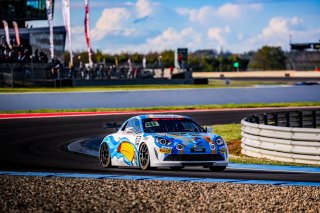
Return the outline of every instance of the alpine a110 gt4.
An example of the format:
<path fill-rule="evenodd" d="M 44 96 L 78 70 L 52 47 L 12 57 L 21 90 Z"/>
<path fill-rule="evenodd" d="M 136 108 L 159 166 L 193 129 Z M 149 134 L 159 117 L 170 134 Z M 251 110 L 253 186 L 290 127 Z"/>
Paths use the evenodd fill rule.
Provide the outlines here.
<path fill-rule="evenodd" d="M 176 170 L 182 169 L 186 166 L 202 166 L 208 168 L 212 171 L 223 171 L 228 164 L 228 150 L 226 142 L 218 135 L 212 133 L 198 124 L 187 116 L 158 114 L 154 115 L 142 115 L 133 117 L 124 122 L 119 128 L 119 124 L 108 124 L 108 127 L 117 127 L 117 132 L 106 136 L 101 143 L 99 151 L 100 162 L 103 167 L 121 166 L 138 167 L 144 170 L 157 167 L 169 167 Z"/>

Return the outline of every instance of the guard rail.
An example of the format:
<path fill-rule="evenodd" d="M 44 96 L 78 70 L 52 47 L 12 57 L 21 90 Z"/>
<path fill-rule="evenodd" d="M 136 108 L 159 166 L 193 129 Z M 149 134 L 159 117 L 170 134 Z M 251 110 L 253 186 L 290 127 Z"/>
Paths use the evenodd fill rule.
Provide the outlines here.
<path fill-rule="evenodd" d="M 248 156 L 260 158 L 265 158 L 278 161 L 320 165 L 320 110 L 310 110 L 308 111 L 298 111 L 278 112 L 268 113 L 250 116 L 241 121 L 242 127 L 242 145 L 242 153 Z"/>

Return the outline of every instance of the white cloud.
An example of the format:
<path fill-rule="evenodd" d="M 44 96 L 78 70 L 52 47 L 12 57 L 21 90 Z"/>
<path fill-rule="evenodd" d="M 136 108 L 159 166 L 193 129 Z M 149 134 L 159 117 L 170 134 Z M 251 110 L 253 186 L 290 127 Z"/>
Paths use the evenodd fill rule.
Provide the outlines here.
<path fill-rule="evenodd" d="M 124 30 L 125 23 L 130 17 L 130 12 L 125 8 L 108 8 L 103 11 L 101 16 L 98 20 L 95 27 L 91 32 L 91 36 L 93 40 L 100 40 L 104 37 L 109 34 L 122 34 L 120 33 Z"/>
<path fill-rule="evenodd" d="M 225 4 L 221 6 L 222 7 L 217 8 L 217 13 L 220 17 L 224 17 L 229 19 L 230 18 L 236 18 L 240 17 L 242 12 L 241 10 L 241 6 L 236 4 L 228 3 Z"/>
<path fill-rule="evenodd" d="M 138 0 L 135 6 L 136 6 L 136 8 L 138 12 L 140 18 L 143 17 L 150 15 L 152 12 L 152 3 L 148 0 Z"/>
<path fill-rule="evenodd" d="M 130 2 L 123 3 L 128 7 L 108 8 L 104 9 L 100 17 L 96 23 L 95 28 L 92 29 L 90 33 L 93 40 L 98 41 L 102 39 L 108 35 L 116 35 L 128 37 L 132 36 L 136 36 L 142 33 L 137 29 L 133 28 L 132 23 L 134 19 L 145 17 L 149 15 L 153 12 L 153 7 L 159 4 L 152 2 L 149 0 L 138 0 L 135 4 Z"/>
<path fill-rule="evenodd" d="M 262 4 L 258 3 L 251 3 L 253 4 L 249 4 L 248 7 L 256 11 L 262 11 L 263 9 L 263 8 Z"/>
<path fill-rule="evenodd" d="M 262 6 L 261 4 L 243 4 L 227 3 L 220 6 L 221 7 L 204 6 L 198 9 L 183 8 L 179 8 L 176 10 L 178 14 L 188 17 L 190 21 L 203 23 L 210 22 L 214 19 L 217 18 L 225 20 L 236 19 L 247 13 L 249 13 L 253 11 L 261 11 L 263 7 Z"/>
<path fill-rule="evenodd" d="M 190 21 L 203 23 L 205 22 L 212 17 L 215 12 L 215 10 L 213 7 L 207 6 L 205 6 L 199 9 L 180 8 L 177 9 L 178 14 L 183 15 L 181 16 L 186 16 L 188 17 Z"/>
<path fill-rule="evenodd" d="M 260 31 L 262 32 L 257 35 L 252 36 L 245 40 L 239 45 L 235 48 L 239 49 L 239 51 L 244 51 L 255 50 L 265 45 L 274 46 L 281 46 L 285 50 L 289 50 L 289 38 L 291 34 L 294 42 L 310 42 L 317 41 L 320 33 L 320 28 L 316 29 L 307 29 L 304 25 L 303 19 L 298 17 L 274 17 L 270 19 L 270 20 L 267 26 Z"/>
<path fill-rule="evenodd" d="M 295 34 L 299 33 L 300 29 L 303 29 L 303 21 L 301 18 L 295 17 L 290 18 L 280 17 L 273 17 L 269 22 L 268 26 L 263 29 L 261 33 L 257 36 L 252 38 L 252 42 L 258 43 L 262 42 L 267 43 L 271 45 L 287 46 L 289 42 L 289 38 L 290 34 Z M 306 34 L 305 30 L 302 34 Z"/>
<path fill-rule="evenodd" d="M 183 46 L 191 48 L 196 48 L 201 42 L 201 34 L 195 31 L 193 28 L 190 27 L 188 28 L 183 29 L 179 32 L 172 28 L 169 28 L 162 32 L 162 34 L 154 38 L 149 39 L 147 40 L 147 44 L 148 46 L 157 47 L 159 50 L 177 48 L 175 47 Z"/>
<path fill-rule="evenodd" d="M 220 46 L 224 46 L 226 43 L 226 39 L 225 39 L 228 34 L 230 34 L 231 30 L 229 26 L 225 26 L 224 28 L 220 28 L 216 27 L 210 28 L 207 33 L 207 38 L 208 36 L 209 41 L 212 41 Z"/>
<path fill-rule="evenodd" d="M 130 16 L 129 12 L 127 9 L 123 8 L 111 8 L 109 9 L 105 9 L 102 14 L 102 15 L 99 19 L 96 24 L 96 28 L 105 30 L 114 29 L 118 29 L 122 23 L 123 20 L 127 20 Z"/>
<path fill-rule="evenodd" d="M 129 45 L 123 48 L 113 49 L 114 53 L 127 52 L 139 52 L 146 53 L 150 51 L 160 51 L 168 49 L 174 49 L 180 47 L 186 47 L 192 50 L 195 50 L 203 45 L 202 38 L 201 34 L 196 31 L 191 27 L 183 29 L 180 32 L 170 27 L 165 30 L 159 35 L 155 37 L 147 39 L 145 43 L 136 45 Z"/>
<path fill-rule="evenodd" d="M 286 35 L 288 37 L 290 33 L 296 30 L 302 29 L 303 27 L 303 20 L 300 18 L 296 17 L 288 18 L 278 17 L 274 17 L 269 21 L 269 25 L 265 28 L 262 31 L 261 38 L 268 39 L 284 36 Z"/>

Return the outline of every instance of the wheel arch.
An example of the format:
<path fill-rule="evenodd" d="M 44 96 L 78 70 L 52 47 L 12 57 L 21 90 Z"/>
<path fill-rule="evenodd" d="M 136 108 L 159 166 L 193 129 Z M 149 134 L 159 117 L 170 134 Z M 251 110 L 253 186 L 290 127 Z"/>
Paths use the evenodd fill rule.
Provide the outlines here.
<path fill-rule="evenodd" d="M 141 142 L 138 147 L 138 151 L 140 152 L 140 148 L 143 143 L 145 143 L 147 146 L 149 151 L 150 161 L 150 167 L 155 167 L 154 164 L 155 164 L 154 160 L 158 160 L 157 156 L 156 158 L 155 150 L 155 146 L 151 143 L 155 143 L 151 140 L 154 140 L 151 138 L 149 139 Z M 139 152 L 138 155 L 139 157 Z"/>

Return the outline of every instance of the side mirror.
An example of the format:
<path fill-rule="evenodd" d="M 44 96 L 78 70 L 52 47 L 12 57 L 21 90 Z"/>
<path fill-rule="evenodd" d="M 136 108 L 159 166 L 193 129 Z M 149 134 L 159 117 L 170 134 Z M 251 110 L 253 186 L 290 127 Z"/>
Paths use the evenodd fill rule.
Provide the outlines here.
<path fill-rule="evenodd" d="M 211 127 L 206 127 L 207 134 L 208 133 L 212 133 L 213 132 L 213 128 Z"/>
<path fill-rule="evenodd" d="M 126 128 L 125 132 L 126 130 L 126 133 L 135 134 L 136 134 L 136 133 L 133 127 L 130 127 Z"/>

